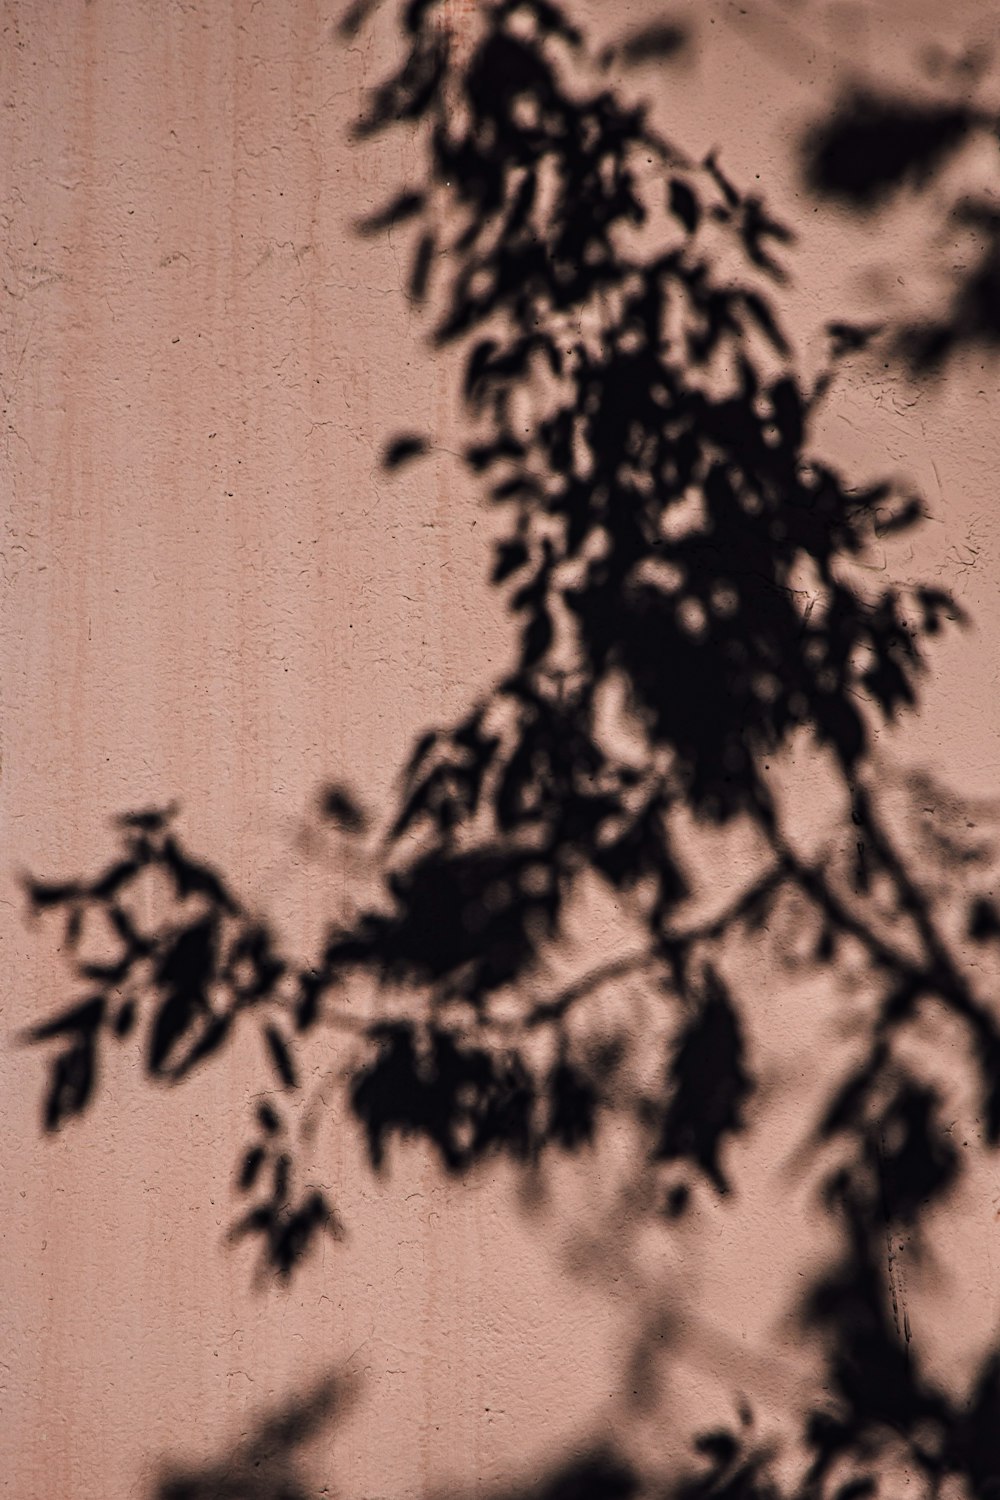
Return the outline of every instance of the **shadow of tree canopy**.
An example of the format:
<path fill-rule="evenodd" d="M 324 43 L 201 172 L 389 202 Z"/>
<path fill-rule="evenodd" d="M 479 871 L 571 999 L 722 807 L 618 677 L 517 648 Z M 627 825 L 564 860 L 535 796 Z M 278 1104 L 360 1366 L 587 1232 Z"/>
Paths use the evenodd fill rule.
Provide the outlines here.
<path fill-rule="evenodd" d="M 917 524 L 921 502 L 890 479 L 861 486 L 813 450 L 812 425 L 849 339 L 835 333 L 826 367 L 806 375 L 779 313 L 793 233 L 729 179 L 716 157 L 693 162 L 611 75 L 627 46 L 594 56 L 567 10 L 543 0 L 489 0 L 455 31 L 431 0 L 410 0 L 401 10 L 402 62 L 372 92 L 356 133 L 372 138 L 403 124 L 423 147 L 421 173 L 359 231 L 409 235 L 408 296 L 425 307 L 432 341 L 458 365 L 469 432 L 462 458 L 500 517 L 491 584 L 504 591 L 517 643 L 512 666 L 455 723 L 428 731 L 408 755 L 390 825 L 379 834 L 347 786 L 329 786 L 319 809 L 366 870 L 354 918 L 333 927 L 315 961 L 302 963 L 180 837 L 170 808 L 120 818 L 118 855 L 92 879 L 27 883 L 31 908 L 59 920 L 74 999 L 29 1035 L 52 1050 L 43 1123 L 55 1131 L 92 1103 L 106 1048 L 137 1038 L 138 1064 L 151 1080 L 176 1084 L 227 1044 L 238 1025 L 258 1028 L 273 1070 L 271 1098 L 259 1105 L 236 1182 L 244 1207 L 232 1233 L 258 1236 L 266 1265 L 286 1277 L 321 1233 L 344 1233 L 335 1204 L 297 1177 L 295 1121 L 303 1049 L 317 1044 L 343 1088 L 377 1171 L 400 1138 L 423 1137 L 456 1174 L 497 1153 L 531 1165 L 552 1152 L 584 1152 L 613 1115 L 626 1114 L 643 1133 L 652 1213 L 678 1221 L 696 1195 L 736 1192 L 728 1157 L 758 1087 L 731 945 L 762 948 L 795 973 L 802 987 L 860 960 L 871 996 L 853 1061 L 800 1146 L 819 1171 L 831 1258 L 797 1308 L 799 1330 L 823 1343 L 826 1377 L 803 1416 L 800 1496 L 862 1500 L 904 1469 L 935 1495 L 946 1480 L 984 1497 L 996 1483 L 998 1353 L 988 1355 L 965 1405 L 935 1386 L 893 1301 L 891 1241 L 903 1231 L 917 1244 L 926 1215 L 954 1189 L 963 1164 L 949 1136 L 941 1080 L 917 1064 L 904 1039 L 920 1017 L 944 1015 L 962 1031 L 986 1149 L 1000 1136 L 1000 1027 L 984 981 L 1000 932 L 986 853 L 966 829 L 902 841 L 881 807 L 888 774 L 874 754 L 873 729 L 916 706 L 928 640 L 960 612 L 939 587 L 882 588 L 861 565 L 870 540 Z M 862 207 L 933 170 L 972 125 L 972 114 L 855 99 L 812 143 L 814 182 Z M 640 946 L 542 994 L 543 956 L 562 935 L 573 897 L 588 880 L 615 894 L 642 933 Z M 804 855 L 768 776 L 769 760 L 809 736 L 839 784 L 845 815 L 814 854 Z M 663 1491 L 691 1496 L 779 1495 L 787 1486 L 744 1424 L 703 1433 L 693 1474 L 662 1476 Z M 679 829 L 683 818 L 702 828 L 749 827 L 761 856 L 745 884 L 691 917 L 692 867 Z M 244 1450 L 219 1477 L 165 1480 L 165 1497 L 304 1493 L 289 1468 L 262 1487 Z M 653 1006 L 598 1045 L 585 1019 L 611 984 L 641 974 Z M 543 1487 L 545 1495 L 631 1496 L 627 1471 L 601 1458 Z M 429 449 L 424 434 L 398 433 L 386 443 L 385 467 L 403 471 Z M 666 22 L 632 52 L 676 52 L 684 41 Z M 367 1019 L 347 1002 L 357 980 L 382 998 Z M 910 813 L 941 790 L 917 781 L 906 788 Z M 629 1061 L 653 1051 L 657 1066 L 637 1083 Z M 365 25 L 364 5 L 343 26 Z"/>
<path fill-rule="evenodd" d="M 906 192 L 925 194 L 940 189 L 961 153 L 980 147 L 993 157 L 1000 137 L 1000 118 L 991 107 L 970 102 L 988 59 L 971 54 L 952 61 L 935 53 L 924 62 L 929 86 L 921 98 L 857 83 L 844 91 L 830 116 L 816 123 L 801 143 L 804 180 L 813 193 L 858 214 L 872 216 L 895 203 Z M 884 331 L 893 354 L 902 357 L 916 375 L 937 373 L 964 348 L 991 352 L 1000 347 L 1000 218 L 993 171 L 988 185 L 979 171 L 969 191 L 956 191 L 947 207 L 929 206 L 929 216 L 943 215 L 943 221 L 934 226 L 948 243 L 963 234 L 970 251 L 951 259 L 944 307 L 939 314 L 914 318 Z"/>

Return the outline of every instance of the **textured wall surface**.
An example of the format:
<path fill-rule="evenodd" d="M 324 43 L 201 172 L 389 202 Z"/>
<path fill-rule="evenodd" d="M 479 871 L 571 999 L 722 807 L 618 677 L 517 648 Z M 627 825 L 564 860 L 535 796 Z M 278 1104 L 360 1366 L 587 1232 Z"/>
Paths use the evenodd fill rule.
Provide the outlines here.
<path fill-rule="evenodd" d="M 322 1171 L 352 1229 L 285 1288 L 256 1288 L 248 1254 L 225 1247 L 232 1164 L 257 1059 L 233 1052 L 176 1095 L 139 1085 L 123 1067 L 86 1121 L 48 1141 L 39 1130 L 40 1071 L 15 1038 L 59 997 L 58 955 L 25 917 L 18 881 L 25 869 L 70 874 L 109 852 L 111 814 L 177 799 L 184 830 L 302 945 L 314 942 L 336 892 L 297 834 L 322 778 L 346 774 L 379 806 L 414 733 L 458 710 L 510 651 L 501 608 L 486 587 L 485 521 L 467 475 L 455 462 L 455 369 L 426 347 L 424 321 L 406 299 L 393 232 L 361 240 L 354 221 L 381 203 L 414 163 L 406 136 L 352 146 L 348 126 L 396 44 L 388 25 L 347 44 L 318 0 L 220 0 L 151 6 L 139 0 L 7 0 L 0 12 L 0 435 L 0 1077 L 0 1492 L 11 1497 L 122 1500 L 147 1493 L 163 1460 L 214 1456 L 270 1404 L 336 1367 L 358 1377 L 356 1403 L 310 1453 L 317 1485 L 376 1500 L 414 1495 L 453 1481 L 491 1484 L 580 1438 L 710 1409 L 715 1389 L 751 1381 L 780 1405 L 799 1356 L 782 1359 L 775 1265 L 813 1253 L 808 1206 L 783 1171 L 784 1115 L 746 1145 L 741 1203 L 675 1236 L 652 1233 L 626 1265 L 584 1254 L 582 1228 L 613 1212 L 614 1142 L 605 1169 L 565 1170 L 546 1204 L 527 1211 L 506 1168 L 447 1183 L 416 1146 L 400 1152 L 385 1180 L 363 1169 L 354 1135 L 334 1130 Z M 698 9 L 695 57 L 637 77 L 669 129 L 695 154 L 717 146 L 732 177 L 759 186 L 798 232 L 791 314 L 806 340 L 830 316 L 927 303 L 941 246 L 924 242 L 918 215 L 869 226 L 813 207 L 797 179 L 793 148 L 802 123 L 856 65 L 903 81 L 923 38 L 964 39 L 987 24 L 991 7 L 896 0 L 813 5 L 805 12 L 712 0 Z M 871 566 L 939 579 L 958 594 L 974 625 L 939 646 L 919 721 L 883 740 L 888 757 L 942 769 L 964 793 L 993 793 L 1000 761 L 995 684 L 1000 663 L 997 370 L 970 354 L 935 385 L 912 386 L 900 369 L 849 363 L 823 414 L 824 446 L 863 475 L 890 467 L 926 494 L 932 520 Z M 925 1300 L 915 1272 L 912 1304 L 944 1376 L 961 1382 L 966 1355 L 998 1313 L 996 1173 L 975 1179 L 935 1231 L 942 1261 L 963 1271 Z M 699 1340 L 654 1414 L 630 1407 L 629 1351 L 667 1284 Z M 780 991 L 770 998 L 783 1037 L 768 1065 L 791 1101 L 823 1075 L 813 1023 Z M 385 474 L 377 461 L 389 432 L 429 429 L 436 449 L 420 473 Z M 587 6 L 598 36 L 654 13 L 653 5 Z M 822 773 L 806 756 L 788 771 L 805 807 L 822 799 Z M 972 156 L 955 165 L 954 194 L 986 168 Z"/>

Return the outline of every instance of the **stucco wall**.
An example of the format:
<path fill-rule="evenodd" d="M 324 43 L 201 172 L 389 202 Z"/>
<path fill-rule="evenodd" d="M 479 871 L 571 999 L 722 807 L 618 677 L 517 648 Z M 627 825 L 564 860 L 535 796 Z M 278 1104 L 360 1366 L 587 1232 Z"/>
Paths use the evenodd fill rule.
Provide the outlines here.
<path fill-rule="evenodd" d="M 771 1061 L 789 1112 L 747 1146 L 741 1202 L 677 1234 L 655 1233 L 620 1267 L 613 1262 L 614 1142 L 602 1170 L 567 1168 L 547 1203 L 529 1212 L 506 1168 L 447 1184 L 416 1146 L 400 1153 L 387 1180 L 372 1180 L 348 1131 L 334 1129 L 322 1169 L 352 1231 L 285 1288 L 255 1289 L 249 1255 L 224 1248 L 232 1165 L 257 1060 L 235 1051 L 176 1095 L 138 1084 L 124 1066 L 88 1119 L 50 1141 L 39 1132 L 40 1073 L 15 1036 L 60 998 L 58 959 L 45 932 L 25 926 L 20 874 L 75 872 L 108 852 L 110 814 L 178 799 L 183 827 L 298 944 L 315 942 L 337 888 L 298 836 L 322 779 L 347 774 L 379 806 L 416 731 L 457 711 L 509 653 L 501 605 L 486 588 L 485 522 L 467 476 L 455 461 L 455 369 L 426 348 L 421 314 L 406 301 L 393 233 L 362 240 L 352 226 L 396 187 L 417 149 L 403 136 L 352 146 L 347 128 L 397 43 L 387 23 L 347 45 L 332 8 L 302 0 L 151 6 L 137 0 L 2 6 L 0 191 L 3 419 L 0 708 L 2 1131 L 0 1174 L 0 1489 L 14 1498 L 143 1495 L 164 1459 L 215 1455 L 267 1405 L 335 1367 L 358 1377 L 357 1399 L 342 1423 L 315 1443 L 314 1472 L 347 1494 L 403 1498 L 454 1480 L 490 1484 L 577 1440 L 703 1410 L 735 1380 L 771 1390 L 775 1411 L 800 1376 L 799 1355 L 781 1355 L 777 1261 L 810 1254 L 815 1231 L 800 1189 L 782 1177 L 783 1121 L 823 1072 L 813 1029 L 791 997 L 769 996 L 783 1038 Z M 875 0 L 867 6 L 813 5 L 788 33 L 779 7 L 700 6 L 694 57 L 638 79 L 692 153 L 718 146 L 734 179 L 757 182 L 798 233 L 791 315 L 806 337 L 826 319 L 934 295 L 934 247 L 920 242 L 920 217 L 871 227 L 814 208 L 801 191 L 793 151 L 801 123 L 855 65 L 903 79 L 923 36 L 964 38 L 987 25 L 990 7 Z M 848 365 L 824 415 L 825 445 L 862 474 L 896 468 L 926 494 L 932 518 L 915 540 L 871 565 L 942 580 L 970 611 L 972 630 L 941 643 L 919 721 L 884 739 L 888 757 L 941 768 L 964 793 L 992 793 L 997 771 L 998 576 L 996 370 L 977 354 L 919 389 L 897 368 Z M 994 1258 L 997 1175 L 978 1176 L 937 1234 L 942 1255 L 963 1271 L 913 1303 L 941 1368 L 956 1380 L 1000 1301 Z M 690 1359 L 650 1413 L 631 1406 L 629 1352 L 668 1290 L 692 1330 Z M 437 444 L 429 465 L 393 477 L 378 466 L 387 433 L 427 428 Z M 581 4 L 599 36 L 655 10 L 655 6 Z M 806 756 L 788 771 L 805 808 L 817 801 L 822 774 Z M 604 1239 L 589 1262 L 581 1247 L 584 1229 Z"/>

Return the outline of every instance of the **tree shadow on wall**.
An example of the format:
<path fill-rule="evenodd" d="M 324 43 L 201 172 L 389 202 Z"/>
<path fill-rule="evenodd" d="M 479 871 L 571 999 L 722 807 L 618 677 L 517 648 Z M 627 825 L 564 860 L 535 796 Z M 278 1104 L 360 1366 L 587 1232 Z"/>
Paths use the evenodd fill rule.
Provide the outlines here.
<path fill-rule="evenodd" d="M 333 1483 L 316 1488 L 305 1450 L 318 1435 L 334 1429 L 343 1412 L 341 1380 L 336 1376 L 326 1378 L 311 1390 L 278 1406 L 273 1412 L 258 1419 L 252 1432 L 213 1462 L 193 1466 L 168 1464 L 151 1492 L 152 1500 L 311 1500 L 312 1496 L 336 1493 Z M 638 1477 L 623 1458 L 605 1449 L 576 1455 L 529 1487 L 495 1492 L 495 1500 L 634 1500 L 640 1489 Z"/>
<path fill-rule="evenodd" d="M 735 1194 L 728 1146 L 746 1128 L 758 1088 L 736 953 L 762 952 L 808 996 L 822 976 L 848 988 L 860 959 L 870 997 L 852 1060 L 803 1138 L 829 1228 L 829 1264 L 796 1305 L 799 1331 L 823 1345 L 827 1376 L 802 1415 L 800 1493 L 858 1500 L 900 1461 L 932 1491 L 949 1475 L 984 1494 L 994 1462 L 995 1355 L 984 1361 L 972 1405 L 961 1409 L 929 1379 L 905 1321 L 893 1316 L 889 1241 L 903 1233 L 917 1245 L 926 1216 L 953 1191 L 963 1169 L 945 1120 L 946 1084 L 915 1060 L 907 1039 L 931 1015 L 961 1029 L 987 1150 L 1000 1136 L 1000 1030 L 986 983 L 1000 931 L 986 854 L 961 817 L 901 839 L 882 805 L 887 776 L 873 754 L 873 727 L 915 707 L 928 639 L 959 611 L 938 587 L 876 587 L 864 565 L 868 543 L 914 526 L 922 507 L 892 480 L 860 486 L 813 451 L 810 429 L 848 339 L 835 332 L 827 365 L 804 373 L 779 312 L 792 233 L 730 181 L 715 157 L 696 163 L 651 126 L 648 110 L 615 81 L 619 64 L 656 47 L 653 32 L 592 56 L 568 12 L 542 0 L 481 5 L 453 31 L 441 6 L 412 0 L 401 11 L 402 65 L 372 93 L 359 138 L 405 123 L 425 150 L 422 175 L 360 229 L 409 235 L 408 296 L 425 307 L 433 341 L 458 364 L 469 431 L 462 457 L 499 517 L 491 584 L 505 592 L 515 633 L 513 666 L 454 724 L 423 735 L 406 762 L 398 804 L 380 832 L 344 784 L 327 788 L 320 813 L 358 874 L 355 906 L 306 965 L 179 838 L 172 813 L 152 809 L 120 819 L 120 855 L 94 878 L 28 884 L 32 907 L 58 918 L 75 988 L 72 1004 L 30 1034 L 52 1048 L 45 1126 L 54 1131 L 90 1105 L 105 1048 L 135 1038 L 146 1077 L 176 1084 L 227 1044 L 239 1025 L 258 1028 L 274 1074 L 237 1174 L 244 1207 L 233 1234 L 258 1236 L 266 1265 L 286 1277 L 319 1234 L 345 1231 L 322 1188 L 298 1182 L 295 1120 L 310 1115 L 304 1057 L 340 1080 L 376 1171 L 399 1138 L 423 1137 L 453 1174 L 500 1154 L 531 1167 L 552 1154 L 585 1152 L 613 1117 L 626 1116 L 642 1136 L 647 1210 L 668 1224 L 685 1218 L 696 1196 Z M 635 950 L 546 989 L 546 957 L 564 938 L 574 901 L 587 886 L 609 892 L 638 935 Z M 696 1476 L 665 1476 L 663 1488 L 693 1494 L 780 1493 L 776 1473 L 740 1424 L 703 1433 Z M 811 740 L 846 811 L 808 856 L 772 784 L 771 761 Z M 689 829 L 749 829 L 760 857 L 741 886 L 703 890 Z M 610 1030 L 601 1014 L 609 988 L 640 977 L 645 1001 Z M 424 434 L 399 433 L 386 446 L 385 467 L 402 474 L 429 449 Z M 909 785 L 907 809 L 949 804 L 940 787 Z M 901 180 L 917 158 L 896 146 L 881 179 Z M 562 1492 L 620 1493 L 578 1474 Z M 815 149 L 827 172 L 839 161 L 834 134 Z M 375 1015 L 354 1003 L 359 987 L 380 997 Z"/>
<path fill-rule="evenodd" d="M 256 1431 L 236 1444 L 217 1461 L 200 1466 L 167 1465 L 151 1494 L 153 1500 L 306 1500 L 336 1491 L 332 1483 L 317 1486 L 302 1451 L 321 1429 L 335 1425 L 337 1413 L 336 1380 L 328 1380 L 312 1391 L 283 1404 L 272 1414 L 259 1420 Z M 584 1447 L 568 1455 L 532 1480 L 486 1492 L 494 1500 L 640 1500 L 641 1496 L 667 1492 L 648 1484 L 624 1455 L 610 1446 Z M 766 1456 L 720 1432 L 707 1432 L 699 1438 L 688 1475 L 668 1490 L 680 1500 L 700 1500 L 704 1497 L 724 1494 L 734 1500 L 770 1492 L 761 1477 Z M 437 1500 L 462 1500 L 461 1492 L 441 1492 Z"/>
<path fill-rule="evenodd" d="M 856 1403 L 866 1411 L 866 1422 L 856 1425 L 815 1420 L 815 1461 L 794 1486 L 776 1475 L 776 1446 L 756 1433 L 752 1401 L 741 1395 L 739 1415 L 731 1427 L 706 1425 L 694 1438 L 689 1457 L 671 1472 L 641 1469 L 615 1443 L 594 1446 L 589 1438 L 543 1467 L 535 1477 L 485 1491 L 490 1500 L 727 1500 L 775 1500 L 835 1493 L 841 1500 L 878 1494 L 881 1478 L 922 1481 L 922 1493 L 934 1492 L 944 1479 L 962 1476 L 965 1494 L 986 1497 L 995 1495 L 999 1453 L 996 1418 L 1000 1389 L 1000 1360 L 988 1361 L 967 1402 L 960 1406 L 900 1375 L 898 1360 L 888 1359 L 879 1329 L 880 1315 L 857 1284 L 849 1292 L 857 1317 L 852 1323 L 854 1351 L 861 1361 L 845 1383 L 866 1386 Z M 341 1414 L 336 1377 L 289 1400 L 256 1421 L 252 1430 L 217 1459 L 199 1464 L 167 1462 L 150 1492 L 151 1500 L 306 1500 L 341 1489 L 332 1476 L 318 1477 L 319 1464 L 309 1445 L 332 1435 Z M 920 1471 L 899 1466 L 906 1435 L 918 1415 L 924 1442 Z M 465 1500 L 462 1491 L 438 1491 L 436 1500 Z"/>
<path fill-rule="evenodd" d="M 831 115 L 814 126 L 803 142 L 802 158 L 806 185 L 821 198 L 836 202 L 855 214 L 872 218 L 914 193 L 927 201 L 924 223 L 941 248 L 944 307 L 935 314 L 903 320 L 901 325 L 878 330 L 892 355 L 901 356 L 916 375 L 936 374 L 965 349 L 994 355 L 1000 346 L 1000 178 L 994 160 L 1000 135 L 1000 118 L 993 107 L 971 103 L 984 77 L 987 58 L 949 60 L 936 53 L 926 60 L 927 88 L 922 98 L 856 84 L 843 92 Z M 948 192 L 949 175 L 964 152 L 975 164 L 969 182 Z M 982 161 L 990 160 L 989 171 L 982 171 Z"/>
<path fill-rule="evenodd" d="M 156 1500 L 308 1500 L 315 1493 L 303 1469 L 302 1450 L 309 1442 L 340 1419 L 352 1387 L 339 1376 L 327 1376 L 308 1391 L 278 1406 L 275 1410 L 256 1421 L 254 1431 L 237 1442 L 219 1461 L 195 1467 L 173 1463 L 166 1466 L 152 1493 Z"/>

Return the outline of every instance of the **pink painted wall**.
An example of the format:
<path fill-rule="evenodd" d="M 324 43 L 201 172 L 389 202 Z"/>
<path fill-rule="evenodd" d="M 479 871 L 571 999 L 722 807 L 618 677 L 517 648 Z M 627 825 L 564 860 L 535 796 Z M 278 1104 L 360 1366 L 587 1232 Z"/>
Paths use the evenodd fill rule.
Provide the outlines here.
<path fill-rule="evenodd" d="M 372 1180 L 348 1131 L 331 1129 L 320 1167 L 352 1230 L 285 1289 L 255 1290 L 249 1256 L 224 1248 L 233 1163 L 256 1059 L 232 1054 L 176 1095 L 139 1086 L 124 1067 L 91 1117 L 52 1142 L 38 1132 L 39 1071 L 12 1038 L 59 999 L 60 968 L 45 933 L 26 927 L 17 879 L 24 870 L 72 873 L 110 851 L 109 814 L 179 798 L 184 830 L 302 946 L 314 941 L 337 892 L 296 838 L 319 782 L 346 773 L 379 805 L 415 732 L 458 711 L 509 650 L 500 603 L 487 592 L 483 512 L 455 457 L 455 369 L 426 350 L 421 315 L 406 302 L 393 234 L 362 241 L 351 226 L 385 199 L 417 159 L 412 140 L 349 146 L 347 128 L 397 45 L 387 24 L 346 46 L 332 8 L 304 0 L 231 0 L 151 7 L 137 0 L 7 1 L 0 12 L 0 304 L 3 465 L 0 547 L 0 992 L 3 1153 L 0 1157 L 0 1492 L 11 1497 L 119 1500 L 149 1491 L 163 1458 L 212 1458 L 269 1407 L 334 1367 L 357 1377 L 357 1400 L 307 1454 L 313 1481 L 374 1500 L 413 1496 L 453 1481 L 490 1485 L 597 1434 L 626 1435 L 638 1452 L 752 1382 L 776 1423 L 811 1362 L 781 1331 L 796 1267 L 817 1254 L 819 1227 L 784 1157 L 797 1112 L 822 1084 L 838 1018 L 831 1000 L 774 987 L 763 955 L 755 979 L 772 1033 L 764 1068 L 781 1107 L 739 1148 L 745 1193 L 678 1231 L 621 1232 L 629 1211 L 616 1194 L 630 1143 L 612 1140 L 600 1170 L 567 1168 L 531 1213 L 506 1168 L 447 1184 L 417 1147 L 399 1153 L 388 1180 Z M 697 59 L 638 79 L 692 153 L 718 146 L 733 178 L 756 182 L 799 232 L 792 314 L 805 339 L 827 319 L 933 296 L 939 249 L 904 212 L 872 229 L 812 207 L 794 176 L 794 132 L 855 64 L 902 79 L 922 37 L 964 39 L 989 28 L 989 6 L 895 0 L 812 4 L 789 31 L 780 5 L 742 9 L 713 0 L 697 9 Z M 996 369 L 976 356 L 954 366 L 938 387 L 912 387 L 899 369 L 850 364 L 827 406 L 824 443 L 862 475 L 891 467 L 922 488 L 933 516 L 915 541 L 871 559 L 874 568 L 939 579 L 958 594 L 975 628 L 940 645 L 920 721 L 883 738 L 886 760 L 941 768 L 963 794 L 992 793 L 1000 760 L 995 684 L 1000 664 Z M 959 1385 L 1000 1309 L 995 1230 L 1000 1173 L 985 1165 L 934 1230 L 942 1274 L 908 1268 L 911 1314 L 943 1376 Z M 631 1401 L 634 1349 L 669 1309 L 672 1354 L 649 1410 Z M 403 427 L 432 430 L 438 450 L 417 477 L 380 471 L 385 436 Z M 806 821 L 826 794 L 823 769 L 806 750 L 784 770 Z M 657 7 L 577 5 L 601 36 Z M 972 157 L 957 164 L 949 192 L 983 171 Z M 609 951 L 622 939 L 606 912 L 596 930 Z"/>

